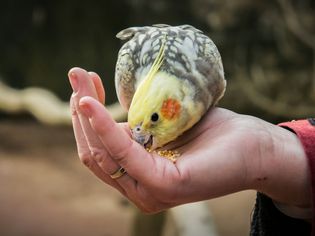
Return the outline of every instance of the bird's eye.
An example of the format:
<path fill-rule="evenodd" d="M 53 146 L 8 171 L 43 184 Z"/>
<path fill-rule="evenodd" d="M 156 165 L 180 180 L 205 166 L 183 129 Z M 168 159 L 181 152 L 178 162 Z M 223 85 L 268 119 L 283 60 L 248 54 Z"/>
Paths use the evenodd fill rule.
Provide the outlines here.
<path fill-rule="evenodd" d="M 153 113 L 151 116 L 151 121 L 153 122 L 157 122 L 159 118 L 159 115 L 157 113 Z"/>

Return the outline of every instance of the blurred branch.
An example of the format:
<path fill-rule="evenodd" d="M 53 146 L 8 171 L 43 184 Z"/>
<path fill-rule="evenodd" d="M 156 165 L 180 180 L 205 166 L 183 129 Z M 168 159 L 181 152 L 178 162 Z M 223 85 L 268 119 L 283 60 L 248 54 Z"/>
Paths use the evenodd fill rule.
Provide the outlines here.
<path fill-rule="evenodd" d="M 294 8 L 289 0 L 278 0 L 278 2 L 281 8 L 287 27 L 290 31 L 293 34 L 303 43 L 307 46 L 311 48 L 313 52 L 313 74 L 312 87 L 310 96 L 315 102 L 315 35 L 313 35 L 308 31 L 305 28 L 301 23 L 300 18 L 301 20 L 301 16 L 298 16 L 297 12 L 294 9 Z"/>
<path fill-rule="evenodd" d="M 10 113 L 20 113 L 25 111 L 30 113 L 37 119 L 41 122 L 47 124 L 53 125 L 62 124 L 71 125 L 71 116 L 68 102 L 62 102 L 59 98 L 49 91 L 44 89 L 31 87 L 21 90 L 14 89 L 9 87 L 0 81 L 0 110 Z M 108 106 L 107 108 L 110 112 L 115 120 L 120 121 L 125 119 L 126 115 L 119 104 L 115 102 L 115 104 Z"/>
<path fill-rule="evenodd" d="M 278 2 L 280 6 L 287 26 L 290 31 L 300 40 L 306 45 L 311 48 L 315 51 L 315 36 L 310 34 L 303 26 L 300 21 L 298 16 L 292 5 L 289 0 L 278 0 Z"/>
<path fill-rule="evenodd" d="M 313 117 L 315 112 L 314 107 L 300 104 L 298 105 L 291 105 L 279 99 L 277 100 L 271 98 L 265 95 L 258 90 L 250 80 L 265 80 L 264 75 L 262 68 L 257 65 L 255 65 L 250 68 L 250 74 L 246 73 L 242 68 L 236 68 L 237 75 L 236 78 L 241 85 L 240 87 L 243 91 L 249 98 L 250 102 L 252 103 L 261 109 L 271 114 L 284 117 L 294 117 L 298 118 Z"/>

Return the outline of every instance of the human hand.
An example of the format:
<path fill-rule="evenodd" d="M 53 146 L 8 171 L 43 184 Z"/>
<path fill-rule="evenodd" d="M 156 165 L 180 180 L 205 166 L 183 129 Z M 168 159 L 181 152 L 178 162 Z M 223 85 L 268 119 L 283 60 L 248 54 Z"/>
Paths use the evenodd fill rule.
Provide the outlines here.
<path fill-rule="evenodd" d="M 71 99 L 72 121 L 80 159 L 96 176 L 119 191 L 138 206 L 143 211 L 149 213 L 157 212 L 180 204 L 212 198 L 247 189 L 255 189 L 264 192 L 274 199 L 281 202 L 301 206 L 309 205 L 310 196 L 309 177 L 305 155 L 299 140 L 291 132 L 256 118 L 237 114 L 228 110 L 217 108 L 210 110 L 199 123 L 165 148 L 178 150 L 181 155 L 175 164 L 168 160 L 153 153 L 149 153 L 141 146 L 131 139 L 130 131 L 126 123 L 116 123 L 103 105 L 105 98 L 105 93 L 100 78 L 93 72 L 89 73 L 79 68 L 74 68 L 69 71 L 69 78 L 74 91 Z M 128 172 L 115 180 L 109 176 L 121 167 Z"/>

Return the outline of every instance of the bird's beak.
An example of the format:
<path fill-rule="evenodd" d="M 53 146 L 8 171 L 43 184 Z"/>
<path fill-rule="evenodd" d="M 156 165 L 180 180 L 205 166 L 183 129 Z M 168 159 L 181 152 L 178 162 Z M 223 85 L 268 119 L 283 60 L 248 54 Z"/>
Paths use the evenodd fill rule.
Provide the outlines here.
<path fill-rule="evenodd" d="M 135 128 L 130 131 L 132 131 L 132 135 L 133 139 L 141 145 L 145 147 L 146 148 L 150 148 L 152 146 L 153 142 L 153 137 L 150 133 L 144 132 L 143 132 L 139 126 L 136 126 Z"/>

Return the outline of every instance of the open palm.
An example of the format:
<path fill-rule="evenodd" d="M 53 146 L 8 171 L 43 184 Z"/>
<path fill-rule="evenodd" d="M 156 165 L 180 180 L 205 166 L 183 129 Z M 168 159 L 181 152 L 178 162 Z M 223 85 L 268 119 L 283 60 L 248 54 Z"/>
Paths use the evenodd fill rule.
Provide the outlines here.
<path fill-rule="evenodd" d="M 256 118 L 237 114 L 228 110 L 217 108 L 211 109 L 198 124 L 181 136 L 173 143 L 168 144 L 165 148 L 178 150 L 181 155 L 175 164 L 168 160 L 153 153 L 149 153 L 141 146 L 131 139 L 130 131 L 126 123 L 116 123 L 103 105 L 105 98 L 105 93 L 100 78 L 93 72 L 89 73 L 79 68 L 75 68 L 69 71 L 69 79 L 74 91 L 71 100 L 72 120 L 80 159 L 92 172 L 106 183 L 114 187 L 137 205 L 142 211 L 151 213 L 160 211 L 173 206 L 189 202 L 207 199 L 246 189 L 259 187 L 258 181 L 265 179 L 261 166 L 263 162 L 262 157 L 268 160 L 268 156 L 273 153 L 271 133 L 273 129 L 282 129 Z M 114 180 L 109 176 L 122 166 L 128 173 Z"/>

